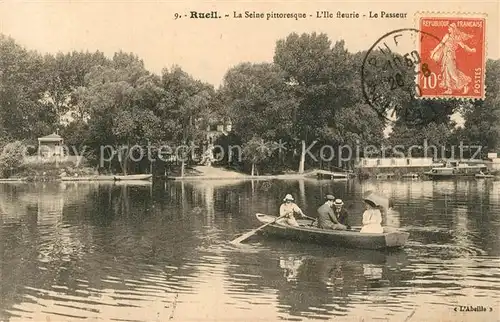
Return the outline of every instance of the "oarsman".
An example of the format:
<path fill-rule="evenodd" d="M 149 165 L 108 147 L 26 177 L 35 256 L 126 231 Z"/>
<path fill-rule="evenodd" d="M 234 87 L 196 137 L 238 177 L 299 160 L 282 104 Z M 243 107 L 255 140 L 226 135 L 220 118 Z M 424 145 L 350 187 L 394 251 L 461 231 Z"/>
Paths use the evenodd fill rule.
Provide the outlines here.
<path fill-rule="evenodd" d="M 307 218 L 301 209 L 294 203 L 294 199 L 291 194 L 287 194 L 283 200 L 283 202 L 280 207 L 280 217 L 284 217 L 276 222 L 282 223 L 286 223 L 292 226 L 299 226 L 295 218 L 295 215 L 299 215 L 303 218 Z"/>

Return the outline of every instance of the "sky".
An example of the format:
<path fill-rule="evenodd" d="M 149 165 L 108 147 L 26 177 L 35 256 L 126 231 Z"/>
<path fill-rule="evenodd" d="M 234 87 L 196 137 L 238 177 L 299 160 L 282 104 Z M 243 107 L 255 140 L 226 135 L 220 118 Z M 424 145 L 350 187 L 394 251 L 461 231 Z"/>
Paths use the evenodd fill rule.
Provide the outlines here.
<path fill-rule="evenodd" d="M 133 52 L 143 59 L 148 70 L 159 74 L 164 67 L 169 68 L 176 64 L 195 77 L 216 86 L 220 85 L 227 70 L 241 62 L 272 62 L 276 40 L 284 38 L 292 32 L 302 33 L 319 32 L 326 33 L 332 41 L 344 39 L 348 50 L 353 52 L 367 49 L 384 34 L 396 29 L 416 27 L 415 13 L 424 11 L 459 12 L 483 12 L 488 14 L 487 27 L 487 57 L 499 59 L 499 2 L 445 1 L 369 2 L 269 1 L 265 2 L 249 1 L 88 1 L 18 1 L 0 0 L 0 33 L 11 36 L 20 44 L 43 53 L 53 53 L 77 50 L 92 51 L 99 50 L 109 56 L 118 51 Z M 265 14 L 270 12 L 303 13 L 314 16 L 303 19 L 233 19 L 234 12 L 254 11 Z M 351 13 L 356 12 L 367 17 L 355 19 L 315 18 L 317 11 Z M 189 19 L 190 11 L 209 12 L 214 10 L 230 16 L 219 19 Z M 370 11 L 378 14 L 382 11 L 407 14 L 406 19 L 368 18 Z M 181 19 L 173 19 L 176 13 L 181 15 Z"/>

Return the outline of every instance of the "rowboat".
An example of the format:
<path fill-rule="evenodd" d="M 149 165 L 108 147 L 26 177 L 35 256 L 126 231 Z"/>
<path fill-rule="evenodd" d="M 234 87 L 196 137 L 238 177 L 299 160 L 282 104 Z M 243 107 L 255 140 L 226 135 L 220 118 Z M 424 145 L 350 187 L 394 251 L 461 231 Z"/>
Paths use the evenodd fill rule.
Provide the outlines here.
<path fill-rule="evenodd" d="M 145 180 L 149 180 L 152 178 L 152 174 L 136 174 L 134 175 L 103 175 L 85 176 L 61 177 L 61 181 L 116 181 L 126 181 Z"/>
<path fill-rule="evenodd" d="M 95 175 L 93 176 L 70 176 L 72 177 L 65 176 L 61 177 L 61 181 L 67 181 L 71 182 L 76 181 L 113 181 L 115 176 L 111 175 Z"/>
<path fill-rule="evenodd" d="M 479 179 L 490 178 L 495 178 L 495 175 L 489 174 L 476 174 L 475 177 Z"/>
<path fill-rule="evenodd" d="M 383 249 L 396 248 L 404 246 L 409 237 L 409 233 L 400 231 L 389 231 L 382 233 L 360 233 L 359 228 L 348 231 L 332 230 L 326 230 L 312 226 L 310 220 L 302 220 L 298 219 L 299 226 L 296 227 L 276 222 L 268 225 L 259 232 L 262 234 L 287 239 L 315 243 L 330 246 L 341 246 L 351 248 L 374 249 Z M 258 213 L 255 215 L 262 224 L 266 223 L 273 222 L 277 217 Z"/>
<path fill-rule="evenodd" d="M 417 179 L 419 178 L 419 174 L 417 173 L 407 173 L 402 175 L 402 178 L 409 179 Z"/>
<path fill-rule="evenodd" d="M 125 175 L 119 176 L 121 175 L 116 175 L 114 176 L 114 180 L 118 180 L 116 181 L 123 180 L 148 180 L 152 178 L 152 174 L 136 174 L 134 175 Z"/>

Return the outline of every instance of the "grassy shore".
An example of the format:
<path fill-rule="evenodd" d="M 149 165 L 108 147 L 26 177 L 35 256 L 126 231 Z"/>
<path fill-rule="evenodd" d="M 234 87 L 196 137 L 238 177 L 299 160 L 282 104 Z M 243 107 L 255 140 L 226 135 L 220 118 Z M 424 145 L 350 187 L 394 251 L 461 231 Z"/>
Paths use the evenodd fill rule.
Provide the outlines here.
<path fill-rule="evenodd" d="M 44 181 L 59 181 L 62 176 L 90 176 L 97 175 L 97 171 L 93 168 L 84 166 L 80 166 L 71 161 L 67 161 L 63 162 L 28 162 L 23 164 L 16 171 L 6 178 L 0 178 L 0 182 L 23 181 L 37 181 L 35 182 Z"/>

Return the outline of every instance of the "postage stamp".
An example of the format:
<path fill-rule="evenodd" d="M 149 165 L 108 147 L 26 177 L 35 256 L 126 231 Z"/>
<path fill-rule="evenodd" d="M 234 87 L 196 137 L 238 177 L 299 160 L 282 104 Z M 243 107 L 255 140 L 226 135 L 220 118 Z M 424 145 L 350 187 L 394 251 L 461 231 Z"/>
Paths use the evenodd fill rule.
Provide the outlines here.
<path fill-rule="evenodd" d="M 420 92 L 419 98 L 448 98 L 471 99 L 485 99 L 485 74 L 486 40 L 485 36 L 486 28 L 486 16 L 475 14 L 451 13 L 417 13 L 418 29 L 425 34 L 431 34 L 436 37 L 420 37 L 417 47 L 425 65 L 417 75 L 416 82 Z"/>

